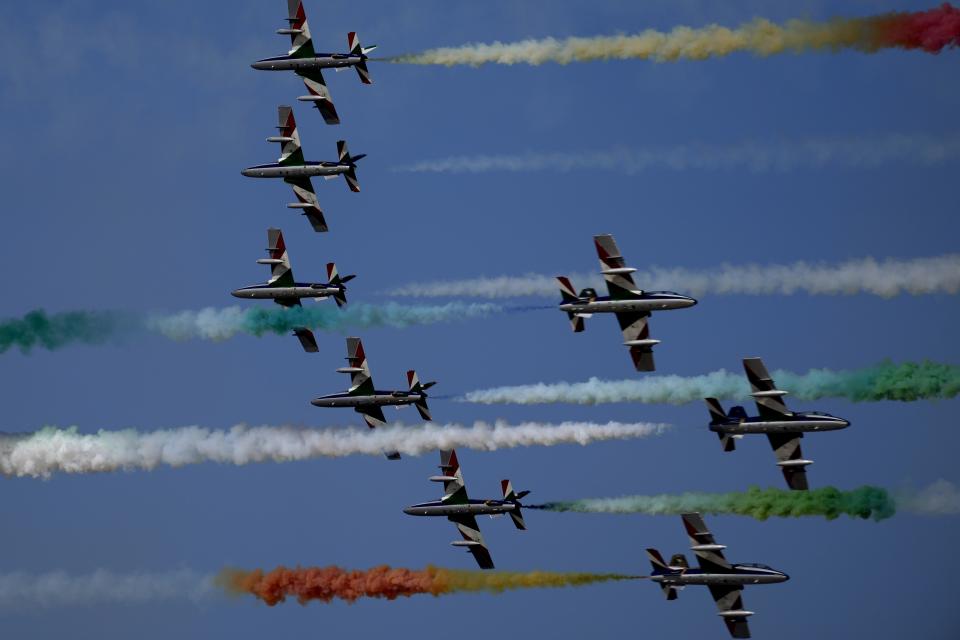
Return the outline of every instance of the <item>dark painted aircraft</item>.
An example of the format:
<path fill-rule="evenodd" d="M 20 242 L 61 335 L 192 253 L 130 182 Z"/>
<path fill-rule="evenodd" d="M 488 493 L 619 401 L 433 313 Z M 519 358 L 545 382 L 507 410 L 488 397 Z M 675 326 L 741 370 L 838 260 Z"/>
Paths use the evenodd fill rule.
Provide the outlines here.
<path fill-rule="evenodd" d="M 728 414 L 716 398 L 705 398 L 711 417 L 709 429 L 717 434 L 725 452 L 733 451 L 736 447 L 735 441 L 747 434 L 766 434 L 788 485 L 793 490 L 808 490 L 806 469 L 813 461 L 804 458 L 801 451 L 800 440 L 806 432 L 828 431 L 843 429 L 850 425 L 850 421 L 820 412 L 790 412 L 782 399 L 789 392 L 777 389 L 764 364 L 760 358 L 744 358 L 743 364 L 759 414 L 749 418 L 742 406 L 733 406 Z"/>
<path fill-rule="evenodd" d="M 258 178 L 280 178 L 292 187 L 298 202 L 288 204 L 287 208 L 300 209 L 310 222 L 316 232 L 325 232 L 329 230 L 315 193 L 311 180 L 311 176 L 320 176 L 328 180 L 343 176 L 352 192 L 360 192 L 358 180 L 356 174 L 356 163 L 367 154 L 351 155 L 344 140 L 337 142 L 339 160 L 335 161 L 305 161 L 294 115 L 290 106 L 280 105 L 278 109 L 278 118 L 280 135 L 267 138 L 267 142 L 275 142 L 281 144 L 281 155 L 277 162 L 252 166 L 241 171 L 243 176 Z"/>
<path fill-rule="evenodd" d="M 747 618 L 754 613 L 743 608 L 742 589 L 749 585 L 780 583 L 790 579 L 787 574 L 762 564 L 733 564 L 726 560 L 723 553 L 724 545 L 718 545 L 698 512 L 682 514 L 683 523 L 691 543 L 691 549 L 697 557 L 699 568 L 691 568 L 683 554 L 675 554 L 667 564 L 657 549 L 648 548 L 647 553 L 653 568 L 650 579 L 659 584 L 668 600 L 675 600 L 682 589 L 688 585 L 707 585 L 732 638 L 751 638 Z"/>
<path fill-rule="evenodd" d="M 477 515 L 499 516 L 508 513 L 517 529 L 525 530 L 526 526 L 522 516 L 520 500 L 527 495 L 529 491 L 514 492 L 510 480 L 501 480 L 503 499 L 471 500 L 467 493 L 455 450 L 441 451 L 441 475 L 428 478 L 433 482 L 442 482 L 444 486 L 444 496 L 439 500 L 417 504 L 403 510 L 405 514 L 420 516 L 443 516 L 455 524 L 463 539 L 450 543 L 456 547 L 465 547 L 474 557 L 481 569 L 494 569 L 494 564 L 479 529 L 476 519 Z"/>
<path fill-rule="evenodd" d="M 276 31 L 281 35 L 289 35 L 291 39 L 291 48 L 287 54 L 259 60 L 250 66 L 257 70 L 293 71 L 302 78 L 309 94 L 296 98 L 300 101 L 312 103 L 318 110 L 327 124 L 335 125 L 341 123 L 322 73 L 322 69 L 333 69 L 339 71 L 353 67 L 357 72 L 362 83 L 371 85 L 372 81 L 367 66 L 368 54 L 377 46 L 362 47 L 356 33 L 352 32 L 348 34 L 349 53 L 327 53 L 315 51 L 305 13 L 301 0 L 288 0 L 288 27 Z"/>
<path fill-rule="evenodd" d="M 594 240 L 609 295 L 600 297 L 593 288 L 583 289 L 578 295 L 568 277 L 558 276 L 562 299 L 559 309 L 567 313 L 574 332 L 582 332 L 585 328 L 584 320 L 596 313 L 614 313 L 621 328 L 625 346 L 629 347 L 632 360 L 637 371 L 655 371 L 653 347 L 661 341 L 650 338 L 648 319 L 653 311 L 688 308 L 698 303 L 694 298 L 667 291 L 645 291 L 637 288 L 631 275 L 636 269 L 627 267 L 612 235 L 597 235 Z"/>

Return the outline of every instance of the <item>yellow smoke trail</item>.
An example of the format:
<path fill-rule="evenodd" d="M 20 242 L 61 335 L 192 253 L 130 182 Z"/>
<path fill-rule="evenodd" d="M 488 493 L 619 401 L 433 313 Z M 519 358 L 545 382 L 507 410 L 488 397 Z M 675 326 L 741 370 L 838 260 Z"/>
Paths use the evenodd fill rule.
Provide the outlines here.
<path fill-rule="evenodd" d="M 749 52 L 761 57 L 790 52 L 849 49 L 871 53 L 890 46 L 936 52 L 958 44 L 958 10 L 948 4 L 925 12 L 884 14 L 865 18 L 837 18 L 822 22 L 793 19 L 780 25 L 759 17 L 734 29 L 714 24 L 700 28 L 678 26 L 666 33 L 650 29 L 634 35 L 533 39 L 512 43 L 472 44 L 459 47 L 440 48 L 394 58 L 393 62 L 438 65 L 526 64 L 537 65 L 547 62 L 563 64 L 612 59 L 641 59 L 664 62 L 722 57 L 738 52 Z"/>

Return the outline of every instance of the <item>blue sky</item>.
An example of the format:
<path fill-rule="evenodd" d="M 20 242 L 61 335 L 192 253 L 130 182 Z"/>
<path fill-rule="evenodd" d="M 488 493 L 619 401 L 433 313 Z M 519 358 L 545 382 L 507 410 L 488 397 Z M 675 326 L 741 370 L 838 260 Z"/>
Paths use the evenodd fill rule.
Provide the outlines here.
<path fill-rule="evenodd" d="M 0 94 L 5 245 L 0 261 L 9 280 L 0 316 L 18 316 L 31 309 L 177 310 L 234 304 L 229 290 L 263 280 L 264 229 L 281 226 L 299 279 L 320 278 L 329 259 L 356 277 L 350 300 L 375 302 L 385 290 L 416 280 L 594 269 L 591 235 L 614 232 L 629 264 L 699 267 L 731 263 L 938 255 L 956 250 L 956 162 L 924 167 L 895 162 L 873 169 L 834 167 L 759 174 L 738 170 L 441 175 L 396 173 L 399 164 L 453 155 L 626 148 L 889 134 L 957 135 L 957 52 L 793 55 L 660 64 L 637 61 L 538 67 L 433 68 L 373 63 L 374 86 L 362 86 L 352 72 L 327 76 L 343 125 L 331 127 L 294 100 L 304 89 L 293 75 L 252 71 L 251 60 L 283 52 L 283 2 L 114 2 L 110 0 L 0 6 Z M 0 483 L 0 572 L 218 570 L 225 565 L 473 566 L 471 558 L 450 548 L 451 525 L 403 516 L 403 506 L 435 497 L 433 455 L 391 463 L 373 457 L 242 467 L 216 466 Z M 343 336 L 325 333 L 319 354 L 303 354 L 292 337 L 173 344 L 156 337 L 131 338 L 121 344 L 2 356 L 5 431 L 29 431 L 46 424 L 98 428 L 360 423 L 354 413 L 314 409 L 311 397 L 342 389 Z M 725 637 L 706 591 L 691 588 L 669 604 L 650 583 L 622 583 L 577 589 L 269 609 L 250 600 L 1 612 L 0 627 L 12 637 L 189 638 L 448 632 L 466 640 L 494 633 L 613 637 L 628 634 Z M 960 566 L 944 543 L 956 521 L 903 515 L 884 522 L 709 518 L 730 559 L 768 563 L 792 575 L 790 583 L 746 591 L 755 637 L 859 634 L 948 638 L 960 631 L 950 577 Z M 685 375 L 738 366 L 741 357 L 761 354 L 772 369 L 857 368 L 888 358 L 957 362 L 955 297 L 797 297 L 704 296 L 697 308 L 654 317 L 658 371 Z M 700 490 L 726 491 L 782 484 L 765 441 L 754 440 L 723 456 L 701 406 L 490 407 L 435 401 L 438 421 L 486 419 L 664 421 L 678 426 L 670 435 L 635 442 L 460 454 L 470 491 L 493 495 L 505 476 L 538 500 Z M 341 50 L 351 29 L 383 56 L 466 42 L 610 33 L 751 19 L 853 15 L 929 6 L 911 2 L 644 2 L 307 2 L 317 48 Z M 596 318 L 585 334 L 571 335 L 565 317 L 549 310 L 403 330 L 362 332 L 377 385 L 398 386 L 411 366 L 445 395 L 493 385 L 634 375 L 612 319 Z M 956 401 L 906 404 L 824 401 L 810 407 L 850 418 L 851 429 L 804 440 L 812 485 L 920 487 L 941 477 L 958 483 Z M 646 572 L 643 548 L 686 551 L 680 519 L 530 513 L 524 534 L 502 519 L 480 522 L 499 569 Z M 239 169 L 276 158 L 271 136 L 279 103 L 294 104 L 307 158 L 332 159 L 339 136 L 368 157 L 358 169 L 363 192 L 351 194 L 340 181 L 316 184 L 332 233 L 316 234 L 291 210 L 285 184 L 242 178 Z"/>

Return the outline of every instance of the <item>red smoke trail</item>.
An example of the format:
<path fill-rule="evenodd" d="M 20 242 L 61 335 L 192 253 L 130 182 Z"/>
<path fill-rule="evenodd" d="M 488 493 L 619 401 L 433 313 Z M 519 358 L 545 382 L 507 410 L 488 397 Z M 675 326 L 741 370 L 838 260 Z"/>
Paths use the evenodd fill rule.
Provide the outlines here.
<path fill-rule="evenodd" d="M 433 567 L 417 570 L 382 566 L 367 570 L 345 570 L 338 567 L 277 568 L 267 574 L 260 570 L 249 571 L 226 569 L 217 577 L 217 584 L 229 592 L 236 594 L 251 594 L 272 607 L 290 597 L 295 597 L 302 605 L 314 600 L 326 602 L 338 599 L 353 602 L 363 597 L 393 600 L 402 596 L 408 597 L 417 594 L 439 595 L 452 592 L 479 591 L 498 593 L 508 589 L 577 586 L 600 582 L 631 579 L 631 576 L 615 574 L 528 572 L 495 572 L 452 570 Z"/>
<path fill-rule="evenodd" d="M 906 13 L 894 13 L 872 18 L 876 49 L 894 47 L 909 49 L 918 49 L 931 53 L 938 53 L 945 48 L 960 46 L 960 10 L 946 2 L 939 7 L 925 11 Z"/>

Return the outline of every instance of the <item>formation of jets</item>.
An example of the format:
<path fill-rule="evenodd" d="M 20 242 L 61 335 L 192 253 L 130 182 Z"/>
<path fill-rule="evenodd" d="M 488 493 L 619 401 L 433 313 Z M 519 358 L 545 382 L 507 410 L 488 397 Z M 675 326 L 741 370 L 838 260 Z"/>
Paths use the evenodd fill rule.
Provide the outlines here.
<path fill-rule="evenodd" d="M 820 412 L 795 413 L 788 410 L 782 397 L 789 392 L 777 389 L 761 358 L 744 358 L 743 363 L 759 415 L 749 418 L 742 406 L 735 406 L 726 414 L 717 398 L 705 398 L 712 419 L 708 428 L 719 436 L 724 452 L 735 451 L 735 441 L 747 434 L 766 434 L 789 487 L 794 490 L 808 490 L 806 467 L 814 461 L 803 458 L 800 441 L 804 433 L 844 429 L 851 424 L 848 420 Z"/>
<path fill-rule="evenodd" d="M 444 450 L 440 452 L 441 464 L 441 475 L 429 477 L 430 481 L 443 483 L 445 495 L 439 500 L 421 503 L 409 507 L 403 510 L 407 515 L 445 517 L 455 524 L 463 539 L 450 542 L 453 547 L 464 547 L 473 555 L 480 569 L 494 569 L 494 564 L 490 553 L 485 543 L 476 520 L 477 515 L 499 516 L 505 514 L 509 515 L 517 529 L 526 530 L 526 525 L 522 516 L 520 500 L 530 493 L 528 491 L 514 492 L 511 481 L 506 479 L 501 481 L 502 499 L 492 499 L 478 500 L 469 498 L 455 450 Z"/>
<path fill-rule="evenodd" d="M 653 347 L 661 342 L 651 337 L 649 318 L 654 312 L 688 308 L 698 304 L 694 298 L 670 291 L 640 290 L 612 235 L 598 235 L 593 238 L 608 294 L 603 297 L 590 287 L 577 292 L 567 276 L 557 276 L 562 299 L 558 309 L 567 315 L 575 334 L 584 331 L 586 320 L 596 314 L 614 314 L 636 371 L 655 371 Z M 711 417 L 709 429 L 718 435 L 724 451 L 734 451 L 736 440 L 748 434 L 766 433 L 790 489 L 808 490 L 806 467 L 812 463 L 803 457 L 799 443 L 805 432 L 844 429 L 850 422 L 821 412 L 789 412 L 782 398 L 787 392 L 777 388 L 760 358 L 746 358 L 743 362 L 759 415 L 749 418 L 741 405 L 726 412 L 716 398 L 705 398 Z M 649 578 L 661 587 L 668 600 L 674 600 L 686 585 L 707 585 L 730 632 L 734 638 L 749 638 L 748 612 L 742 604 L 742 588 L 748 585 L 777 583 L 789 579 L 785 573 L 760 564 L 731 564 L 698 513 L 686 513 L 682 518 L 699 566 L 691 568 L 683 554 L 675 554 L 667 563 L 656 549 L 647 549 L 653 569 Z M 441 499 L 419 503 L 403 509 L 409 515 L 443 517 L 454 523 L 462 538 L 450 543 L 471 553 L 480 569 L 494 569 L 493 559 L 477 524 L 477 515 L 509 516 L 517 529 L 526 530 L 521 501 L 529 491 L 515 492 L 509 480 L 501 481 L 501 498 L 469 499 L 455 450 L 440 451 L 440 474 L 429 479 L 444 485 Z M 291 106 L 278 106 L 278 135 L 266 139 L 281 146 L 278 161 L 249 167 L 241 172 L 248 177 L 281 179 L 292 187 L 297 201 L 286 206 L 301 210 L 317 233 L 329 230 L 310 178 L 335 179 L 342 176 L 353 193 L 360 190 L 355 168 L 364 155 L 351 155 L 344 140 L 337 141 L 337 161 L 306 161 Z M 341 122 L 321 71 L 354 69 L 364 84 L 371 84 L 367 54 L 376 47 L 362 47 L 355 32 L 348 34 L 348 52 L 323 54 L 315 50 L 301 0 L 288 0 L 288 26 L 277 31 L 291 38 L 289 53 L 256 61 L 251 66 L 261 70 L 292 71 L 302 78 L 309 93 L 297 99 L 314 104 L 327 124 L 335 125 Z M 436 382 L 421 383 L 415 371 L 408 371 L 406 389 L 384 390 L 375 388 L 361 338 L 347 337 L 347 366 L 336 370 L 350 375 L 350 389 L 314 398 L 310 404 L 320 407 L 348 407 L 361 414 L 370 429 L 388 424 L 383 407 L 414 406 L 424 421 L 432 421 L 427 392 Z M 270 266 L 271 274 L 267 283 L 247 286 L 231 291 L 238 298 L 271 300 L 284 307 L 300 307 L 303 299 L 334 300 L 339 308 L 347 304 L 346 283 L 356 276 L 340 276 L 334 262 L 327 263 L 326 282 L 296 282 L 281 230 L 269 228 L 267 257 L 256 262 Z M 305 352 L 320 351 L 310 327 L 293 329 Z M 389 460 L 401 458 L 397 451 L 384 451 Z"/>
<path fill-rule="evenodd" d="M 648 319 L 653 311 L 688 308 L 698 303 L 693 298 L 669 291 L 645 291 L 637 288 L 632 276 L 636 269 L 627 266 L 612 235 L 594 235 L 594 242 L 609 295 L 600 297 L 593 288 L 583 289 L 578 295 L 567 276 L 557 276 L 562 299 L 559 309 L 568 315 L 574 332 L 582 332 L 585 328 L 585 320 L 595 313 L 614 313 L 620 326 L 625 346 L 629 349 L 636 371 L 655 371 L 653 347 L 661 341 L 650 338 Z"/>

